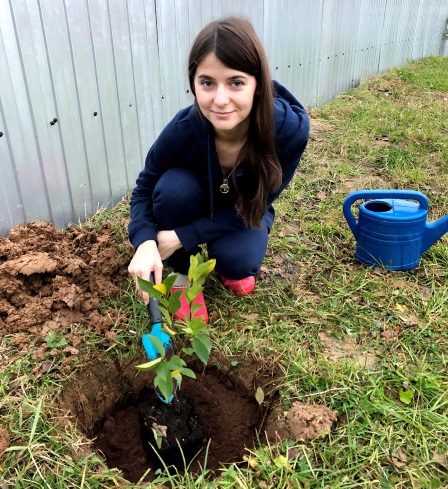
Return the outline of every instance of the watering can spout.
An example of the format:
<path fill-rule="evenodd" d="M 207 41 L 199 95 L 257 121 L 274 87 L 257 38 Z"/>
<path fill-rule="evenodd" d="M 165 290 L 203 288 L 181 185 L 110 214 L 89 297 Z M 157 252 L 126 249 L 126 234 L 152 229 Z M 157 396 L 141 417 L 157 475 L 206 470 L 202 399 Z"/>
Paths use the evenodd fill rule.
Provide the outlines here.
<path fill-rule="evenodd" d="M 434 222 L 426 224 L 425 229 L 422 246 L 421 255 L 426 251 L 448 231 L 448 215 Z"/>

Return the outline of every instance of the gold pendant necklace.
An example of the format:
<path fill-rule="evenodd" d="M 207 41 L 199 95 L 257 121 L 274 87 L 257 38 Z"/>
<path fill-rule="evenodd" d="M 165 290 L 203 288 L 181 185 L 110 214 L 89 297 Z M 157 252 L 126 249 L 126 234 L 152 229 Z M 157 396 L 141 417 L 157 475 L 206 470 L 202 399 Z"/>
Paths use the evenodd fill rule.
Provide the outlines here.
<path fill-rule="evenodd" d="M 230 188 L 228 181 L 231 175 L 232 175 L 236 168 L 236 165 L 231 172 L 226 176 L 223 176 L 223 181 L 219 188 L 219 189 L 222 194 L 226 194 L 229 192 Z"/>

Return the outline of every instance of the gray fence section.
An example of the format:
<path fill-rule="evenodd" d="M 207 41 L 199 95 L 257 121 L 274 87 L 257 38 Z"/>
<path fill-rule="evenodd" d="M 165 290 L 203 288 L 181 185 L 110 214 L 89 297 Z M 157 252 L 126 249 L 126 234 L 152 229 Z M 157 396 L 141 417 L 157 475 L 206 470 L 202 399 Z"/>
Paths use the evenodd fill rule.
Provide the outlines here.
<path fill-rule="evenodd" d="M 186 60 L 191 43 L 200 28 L 212 19 L 229 14 L 244 15 L 252 21 L 266 47 L 273 77 L 288 87 L 304 104 L 312 107 L 327 101 L 338 93 L 358 84 L 360 79 L 426 56 L 446 53 L 442 39 L 448 15 L 448 2 L 444 0 L 178 0 L 0 0 L 0 234 L 4 236 L 16 225 L 35 220 L 50 220 L 59 228 L 71 222 L 79 222 L 98 208 L 112 206 L 133 186 L 147 151 L 163 127 L 180 108 L 192 102 L 186 75 Z"/>

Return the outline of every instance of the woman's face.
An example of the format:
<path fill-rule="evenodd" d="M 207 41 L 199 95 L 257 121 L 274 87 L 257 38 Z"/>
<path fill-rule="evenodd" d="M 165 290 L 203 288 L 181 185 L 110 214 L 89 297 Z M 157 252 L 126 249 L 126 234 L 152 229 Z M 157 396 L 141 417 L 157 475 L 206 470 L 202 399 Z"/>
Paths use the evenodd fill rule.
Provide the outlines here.
<path fill-rule="evenodd" d="M 254 76 L 226 67 L 213 53 L 209 53 L 198 66 L 195 75 L 194 82 L 196 99 L 202 113 L 211 123 L 214 127 L 216 134 L 242 136 L 247 134 L 250 122 L 249 116 L 251 112 L 256 88 L 256 80 Z"/>

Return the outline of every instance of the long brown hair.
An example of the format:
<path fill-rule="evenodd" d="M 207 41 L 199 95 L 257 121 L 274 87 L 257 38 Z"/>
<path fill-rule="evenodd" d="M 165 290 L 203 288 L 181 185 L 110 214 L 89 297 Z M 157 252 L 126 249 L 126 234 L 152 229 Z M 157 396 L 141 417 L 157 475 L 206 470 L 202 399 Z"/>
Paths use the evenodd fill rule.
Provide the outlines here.
<path fill-rule="evenodd" d="M 229 17 L 208 23 L 196 37 L 190 52 L 188 68 L 190 88 L 195 95 L 194 78 L 198 66 L 208 54 L 213 53 L 228 68 L 244 72 L 256 78 L 256 91 L 253 103 L 248 138 L 238 157 L 237 164 L 244 163 L 245 169 L 244 185 L 240 185 L 238 189 L 239 196 L 238 207 L 249 227 L 261 227 L 261 220 L 266 208 L 266 202 L 269 194 L 279 188 L 282 180 L 281 167 L 275 152 L 274 133 L 274 102 L 273 86 L 265 51 L 251 23 L 247 19 L 236 17 Z M 200 112 L 199 107 L 195 98 L 196 111 Z"/>

